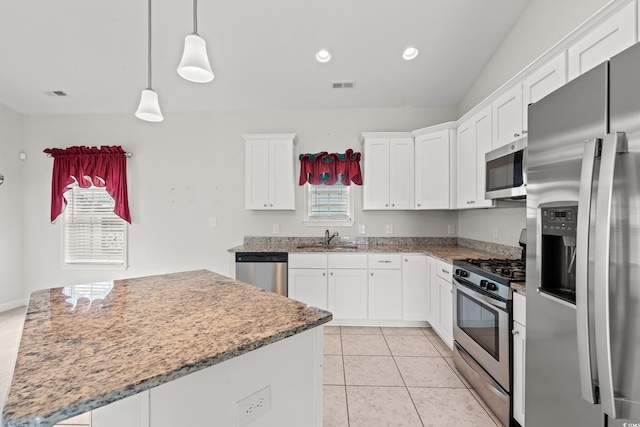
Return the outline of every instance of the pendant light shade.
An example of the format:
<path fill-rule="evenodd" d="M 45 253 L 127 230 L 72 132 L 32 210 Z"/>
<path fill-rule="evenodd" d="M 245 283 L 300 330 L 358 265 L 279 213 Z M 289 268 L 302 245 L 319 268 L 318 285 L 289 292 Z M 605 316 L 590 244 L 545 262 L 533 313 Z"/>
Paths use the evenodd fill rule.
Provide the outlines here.
<path fill-rule="evenodd" d="M 204 39 L 197 34 L 186 35 L 184 50 L 182 58 L 177 70 L 180 76 L 189 81 L 200 83 L 204 83 L 212 81 L 214 77 L 213 71 L 210 66 L 206 49 L 206 43 Z"/>
<path fill-rule="evenodd" d="M 135 116 L 142 120 L 153 122 L 161 122 L 164 118 L 160 109 L 157 93 L 150 88 L 142 91 L 139 106 L 135 113 Z"/>
<path fill-rule="evenodd" d="M 152 76 L 151 53 L 151 0 L 148 0 L 148 87 L 144 90 L 142 90 L 140 102 L 138 108 L 135 113 L 136 117 L 142 120 L 153 122 L 161 122 L 164 118 L 160 109 L 157 93 L 152 88 Z"/>
<path fill-rule="evenodd" d="M 206 83 L 212 81 L 214 77 L 209 61 L 206 48 L 206 42 L 197 32 L 197 0 L 193 1 L 193 12 L 194 30 L 192 34 L 186 36 L 184 49 L 181 61 L 177 69 L 178 74 L 183 78 L 189 81 L 199 83 Z"/>

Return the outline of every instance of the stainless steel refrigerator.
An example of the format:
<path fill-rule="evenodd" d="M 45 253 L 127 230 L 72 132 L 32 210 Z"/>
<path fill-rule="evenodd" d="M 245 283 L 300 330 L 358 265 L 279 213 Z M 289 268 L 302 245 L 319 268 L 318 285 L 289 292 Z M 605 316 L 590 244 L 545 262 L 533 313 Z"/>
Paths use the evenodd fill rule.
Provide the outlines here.
<path fill-rule="evenodd" d="M 552 426 L 640 426 L 640 44 L 632 47 L 582 75 L 529 107 L 527 214 L 527 289 L 525 399 L 525 427 Z"/>

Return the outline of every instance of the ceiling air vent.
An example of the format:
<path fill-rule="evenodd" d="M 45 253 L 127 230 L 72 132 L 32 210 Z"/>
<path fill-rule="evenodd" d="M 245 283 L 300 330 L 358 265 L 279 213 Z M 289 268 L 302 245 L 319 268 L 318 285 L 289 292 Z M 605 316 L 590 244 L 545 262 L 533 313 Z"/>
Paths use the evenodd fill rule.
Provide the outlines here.
<path fill-rule="evenodd" d="M 68 95 L 63 91 L 57 90 L 53 91 L 49 91 L 45 92 L 48 96 L 57 97 L 64 97 Z"/>
<path fill-rule="evenodd" d="M 355 84 L 354 80 L 349 82 L 333 82 L 332 85 L 332 89 L 353 89 L 355 88 Z"/>

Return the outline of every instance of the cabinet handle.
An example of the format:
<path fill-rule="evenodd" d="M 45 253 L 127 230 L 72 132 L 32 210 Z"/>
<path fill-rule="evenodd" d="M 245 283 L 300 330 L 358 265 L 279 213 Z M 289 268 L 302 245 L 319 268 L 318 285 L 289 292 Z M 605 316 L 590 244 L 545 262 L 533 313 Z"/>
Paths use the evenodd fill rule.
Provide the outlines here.
<path fill-rule="evenodd" d="M 525 135 L 529 132 L 526 130 L 522 130 L 522 134 Z"/>
<path fill-rule="evenodd" d="M 519 334 L 519 331 L 518 331 L 514 329 L 511 331 L 512 335 L 516 336 L 515 335 Z"/>
<path fill-rule="evenodd" d="M 371 276 L 375 276 L 374 275 L 373 271 L 372 273 L 370 273 Z"/>
<path fill-rule="evenodd" d="M 388 207 L 390 205 L 386 204 L 385 203 L 385 207 Z"/>
<path fill-rule="evenodd" d="M 391 263 L 391 261 L 389 260 L 380 260 L 377 262 L 382 263 Z"/>
<path fill-rule="evenodd" d="M 448 274 L 450 274 L 450 272 L 445 270 L 446 269 L 441 269 L 443 273 Z"/>
<path fill-rule="evenodd" d="M 392 207 L 395 207 L 395 204 L 392 204 Z"/>
<path fill-rule="evenodd" d="M 404 261 L 407 262 L 408 262 L 408 259 L 405 258 Z"/>
<path fill-rule="evenodd" d="M 470 204 L 475 204 L 475 201 L 473 200 L 469 200 L 471 201 L 468 201 L 465 203 L 469 205 Z"/>
<path fill-rule="evenodd" d="M 264 204 L 264 207 L 267 207 L 267 204 Z"/>
<path fill-rule="evenodd" d="M 322 275 L 325 276 L 326 276 L 326 273 L 323 272 Z"/>
<path fill-rule="evenodd" d="M 330 275 L 333 276 L 334 274 L 335 273 L 331 272 Z"/>
<path fill-rule="evenodd" d="M 417 206 L 420 207 L 422 205 L 418 203 Z"/>
<path fill-rule="evenodd" d="M 270 207 L 273 207 L 273 204 L 270 204 Z"/>
<path fill-rule="evenodd" d="M 521 135 L 518 133 L 514 133 L 514 137 L 518 137 Z"/>

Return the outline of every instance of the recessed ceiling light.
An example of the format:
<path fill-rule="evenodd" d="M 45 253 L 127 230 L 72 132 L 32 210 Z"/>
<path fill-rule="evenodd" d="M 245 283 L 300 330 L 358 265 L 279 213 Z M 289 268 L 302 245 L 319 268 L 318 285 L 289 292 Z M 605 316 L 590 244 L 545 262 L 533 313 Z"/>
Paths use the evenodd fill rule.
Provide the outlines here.
<path fill-rule="evenodd" d="M 325 49 L 321 49 L 316 53 L 316 57 L 317 61 L 323 63 L 328 62 L 331 58 L 331 54 Z"/>
<path fill-rule="evenodd" d="M 419 52 L 415 47 L 409 47 L 404 50 L 403 55 L 403 59 L 407 60 L 411 60 L 417 57 L 417 56 Z"/>

